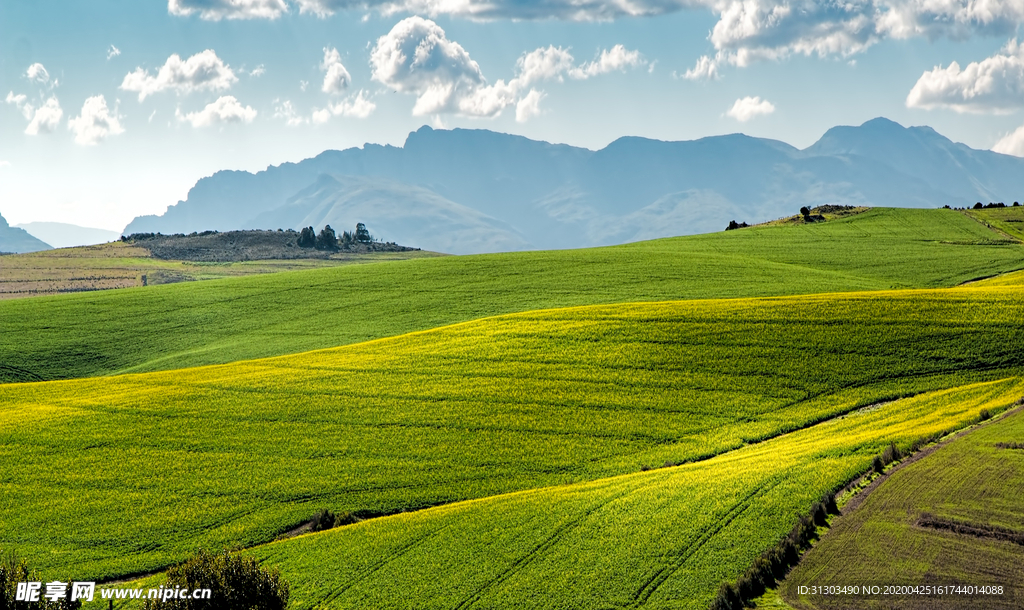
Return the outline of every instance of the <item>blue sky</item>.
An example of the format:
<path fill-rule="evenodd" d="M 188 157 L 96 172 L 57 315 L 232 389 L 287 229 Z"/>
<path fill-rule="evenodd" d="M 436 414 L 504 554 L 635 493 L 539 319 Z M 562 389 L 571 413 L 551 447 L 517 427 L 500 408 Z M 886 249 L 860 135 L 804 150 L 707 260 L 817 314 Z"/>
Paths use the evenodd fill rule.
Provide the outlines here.
<path fill-rule="evenodd" d="M 0 207 L 0 213 L 12 223 L 55 221 L 119 230 L 136 215 L 158 213 L 185 196 L 195 181 L 220 169 L 254 170 L 368 142 L 399 144 L 420 125 L 483 128 L 597 149 L 626 134 L 674 141 L 737 132 L 808 146 L 830 127 L 884 116 L 906 125 L 929 125 L 956 141 L 1024 156 L 1024 50 L 1015 42 L 1022 34 L 1024 3 L 1019 0 L 559 0 L 180 0 L 112 1 L 4 0 L 0 5 Z"/>

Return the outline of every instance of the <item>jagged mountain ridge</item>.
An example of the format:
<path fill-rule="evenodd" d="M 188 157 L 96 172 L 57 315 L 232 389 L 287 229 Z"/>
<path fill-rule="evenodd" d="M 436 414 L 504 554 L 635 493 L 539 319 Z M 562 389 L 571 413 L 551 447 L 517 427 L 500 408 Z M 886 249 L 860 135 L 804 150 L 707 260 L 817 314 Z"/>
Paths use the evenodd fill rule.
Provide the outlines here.
<path fill-rule="evenodd" d="M 734 134 L 677 143 L 626 136 L 597 151 L 482 130 L 434 130 L 426 126 L 410 134 L 403 147 L 369 144 L 274 167 L 258 173 L 224 171 L 200 180 L 184 200 L 161 216 L 137 217 L 124 231 L 166 233 L 247 228 L 296 228 L 329 224 L 340 230 L 361 221 L 382 238 L 418 247 L 456 253 L 603 245 L 664 236 L 721 230 L 731 219 L 756 222 L 791 214 L 804 205 L 835 204 L 914 207 L 962 206 L 977 200 L 994 201 L 1024 197 L 1024 160 L 951 142 L 928 127 L 905 128 L 887 119 L 875 119 L 857 127 L 835 127 L 804 151 L 779 141 Z"/>

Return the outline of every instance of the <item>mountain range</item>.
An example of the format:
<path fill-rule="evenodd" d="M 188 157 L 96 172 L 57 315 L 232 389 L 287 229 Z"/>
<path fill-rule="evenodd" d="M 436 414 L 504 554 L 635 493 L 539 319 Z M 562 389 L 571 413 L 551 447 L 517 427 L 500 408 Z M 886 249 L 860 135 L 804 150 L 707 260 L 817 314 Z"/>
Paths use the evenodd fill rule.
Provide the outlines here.
<path fill-rule="evenodd" d="M 10 226 L 5 218 L 0 215 L 0 253 L 21 253 L 52 249 L 50 245 L 36 238 L 23 229 Z"/>
<path fill-rule="evenodd" d="M 99 244 L 118 240 L 121 234 L 117 232 L 98 228 L 84 227 L 72 224 L 56 222 L 31 222 L 13 225 L 18 228 L 23 229 L 33 236 L 55 248 L 63 248 Z"/>
<path fill-rule="evenodd" d="M 794 214 L 802 207 L 826 204 L 906 207 L 963 207 L 978 202 L 1024 199 L 1024 159 L 976 149 L 953 142 L 928 127 L 905 127 L 880 117 L 857 127 L 834 127 L 803 151 L 780 141 L 735 134 L 675 142 L 625 136 L 596 151 L 483 130 L 436 130 L 426 126 L 410 134 L 402 147 L 369 144 L 340 151 L 330 150 L 308 160 L 269 167 L 261 172 L 223 171 L 199 180 L 184 199 L 160 216 L 138 216 L 125 228 L 125 234 L 145 232 L 184 233 L 207 230 L 265 229 L 333 226 L 339 232 L 362 222 L 379 238 L 429 250 L 458 253 L 597 246 L 654 238 L 722 230 L 730 220 L 757 222 Z"/>

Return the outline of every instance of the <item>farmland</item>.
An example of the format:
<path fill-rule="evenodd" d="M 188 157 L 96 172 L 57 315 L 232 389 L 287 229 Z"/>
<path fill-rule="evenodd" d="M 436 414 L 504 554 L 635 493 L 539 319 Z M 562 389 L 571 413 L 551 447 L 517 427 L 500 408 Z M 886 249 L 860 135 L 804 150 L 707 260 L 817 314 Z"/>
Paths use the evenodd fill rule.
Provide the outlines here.
<path fill-rule="evenodd" d="M 856 413 L 698 463 L 579 484 L 528 491 L 375 520 L 257 548 L 251 553 L 277 567 L 295 584 L 294 608 L 407 608 L 412 598 L 416 608 L 681 608 L 699 610 L 706 608 L 720 581 L 734 579 L 763 551 L 784 535 L 813 502 L 868 467 L 872 456 L 889 440 L 905 446 L 917 438 L 970 422 L 983 409 L 1001 410 L 1024 391 L 1024 383 L 1016 378 L 925 394 Z"/>
<path fill-rule="evenodd" d="M 1019 412 L 980 428 L 894 473 L 855 510 L 834 522 L 834 528 L 806 556 L 786 582 L 782 593 L 799 608 L 834 610 L 898 607 L 902 609 L 1015 609 L 1024 605 L 1024 517 L 1020 510 L 1020 495 L 1024 485 L 1024 452 L 1011 446 L 1024 440 L 1024 412 Z M 862 585 L 962 585 L 1003 587 L 1002 595 L 926 595 L 825 597 L 797 595 L 797 586 L 811 583 L 823 586 L 856 583 Z M 963 531 L 956 533 L 950 529 L 958 527 Z"/>
<path fill-rule="evenodd" d="M 104 378 L 0 386 L 0 450 L 3 454 L 0 536 L 42 569 L 74 568 L 84 577 L 107 578 L 165 567 L 199 546 L 264 543 L 309 518 L 320 507 L 380 515 L 523 490 L 597 480 L 671 462 L 688 462 L 723 454 L 884 400 L 1013 377 L 1024 362 L 1020 287 L 880 292 L 769 299 L 669 302 L 561 309 L 504 316 L 330 350 L 209 367 Z M 916 435 L 932 426 L 947 428 L 976 415 L 959 402 L 951 415 L 915 424 Z M 843 454 L 858 457 L 836 472 L 840 480 L 864 463 L 885 434 Z M 992 408 L 999 408 L 1015 382 L 1000 382 Z"/>
<path fill-rule="evenodd" d="M 873 209 L 856 215 L 816 224 L 762 227 L 586 250 L 516 253 L 399 261 L 288 273 L 0 302 L 0 381 L 58 379 L 171 369 L 280 355 L 355 343 L 505 313 L 603 303 L 807 294 L 825 292 L 947 286 L 1024 268 L 1024 246 L 953 210 Z"/>
<path fill-rule="evenodd" d="M 339 255 L 333 258 L 299 258 L 287 260 L 258 260 L 239 262 L 209 263 L 155 258 L 147 248 L 119 241 L 105 244 L 51 250 L 0 257 L 0 299 L 8 299 L 157 285 L 335 266 L 360 262 L 375 262 L 413 258 L 432 255 L 432 253 L 413 252 L 372 254 L 348 257 Z"/>

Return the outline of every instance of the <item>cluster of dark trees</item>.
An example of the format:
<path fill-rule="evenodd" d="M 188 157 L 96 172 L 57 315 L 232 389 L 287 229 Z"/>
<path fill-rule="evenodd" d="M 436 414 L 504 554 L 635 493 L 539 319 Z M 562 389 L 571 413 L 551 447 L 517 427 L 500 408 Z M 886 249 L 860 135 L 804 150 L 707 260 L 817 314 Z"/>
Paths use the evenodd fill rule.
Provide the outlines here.
<path fill-rule="evenodd" d="M 1003 208 L 1008 207 L 1003 202 L 995 203 L 991 202 L 984 206 L 981 202 L 977 202 L 973 207 L 975 209 Z M 1019 202 L 1014 202 L 1011 207 L 1018 207 L 1020 206 Z"/>
<path fill-rule="evenodd" d="M 733 230 L 750 226 L 748 223 L 744 222 L 738 223 L 734 220 L 731 220 L 725 230 Z"/>
<path fill-rule="evenodd" d="M 984 204 L 981 202 L 977 202 L 970 208 L 975 209 L 990 209 L 995 208 L 1016 207 L 1020 207 L 1020 203 L 1016 201 L 1012 205 L 1008 205 L 1002 202 L 995 203 L 991 202 Z M 951 208 L 957 210 L 963 210 L 969 208 Z M 950 206 L 947 205 L 943 207 L 950 210 Z"/>
<path fill-rule="evenodd" d="M 296 245 L 305 248 L 314 248 L 320 250 L 335 250 L 355 244 L 371 243 L 375 240 L 363 223 L 357 223 L 355 231 L 351 233 L 344 231 L 339 238 L 336 233 L 328 224 L 317 235 L 312 226 L 301 229 Z"/>

